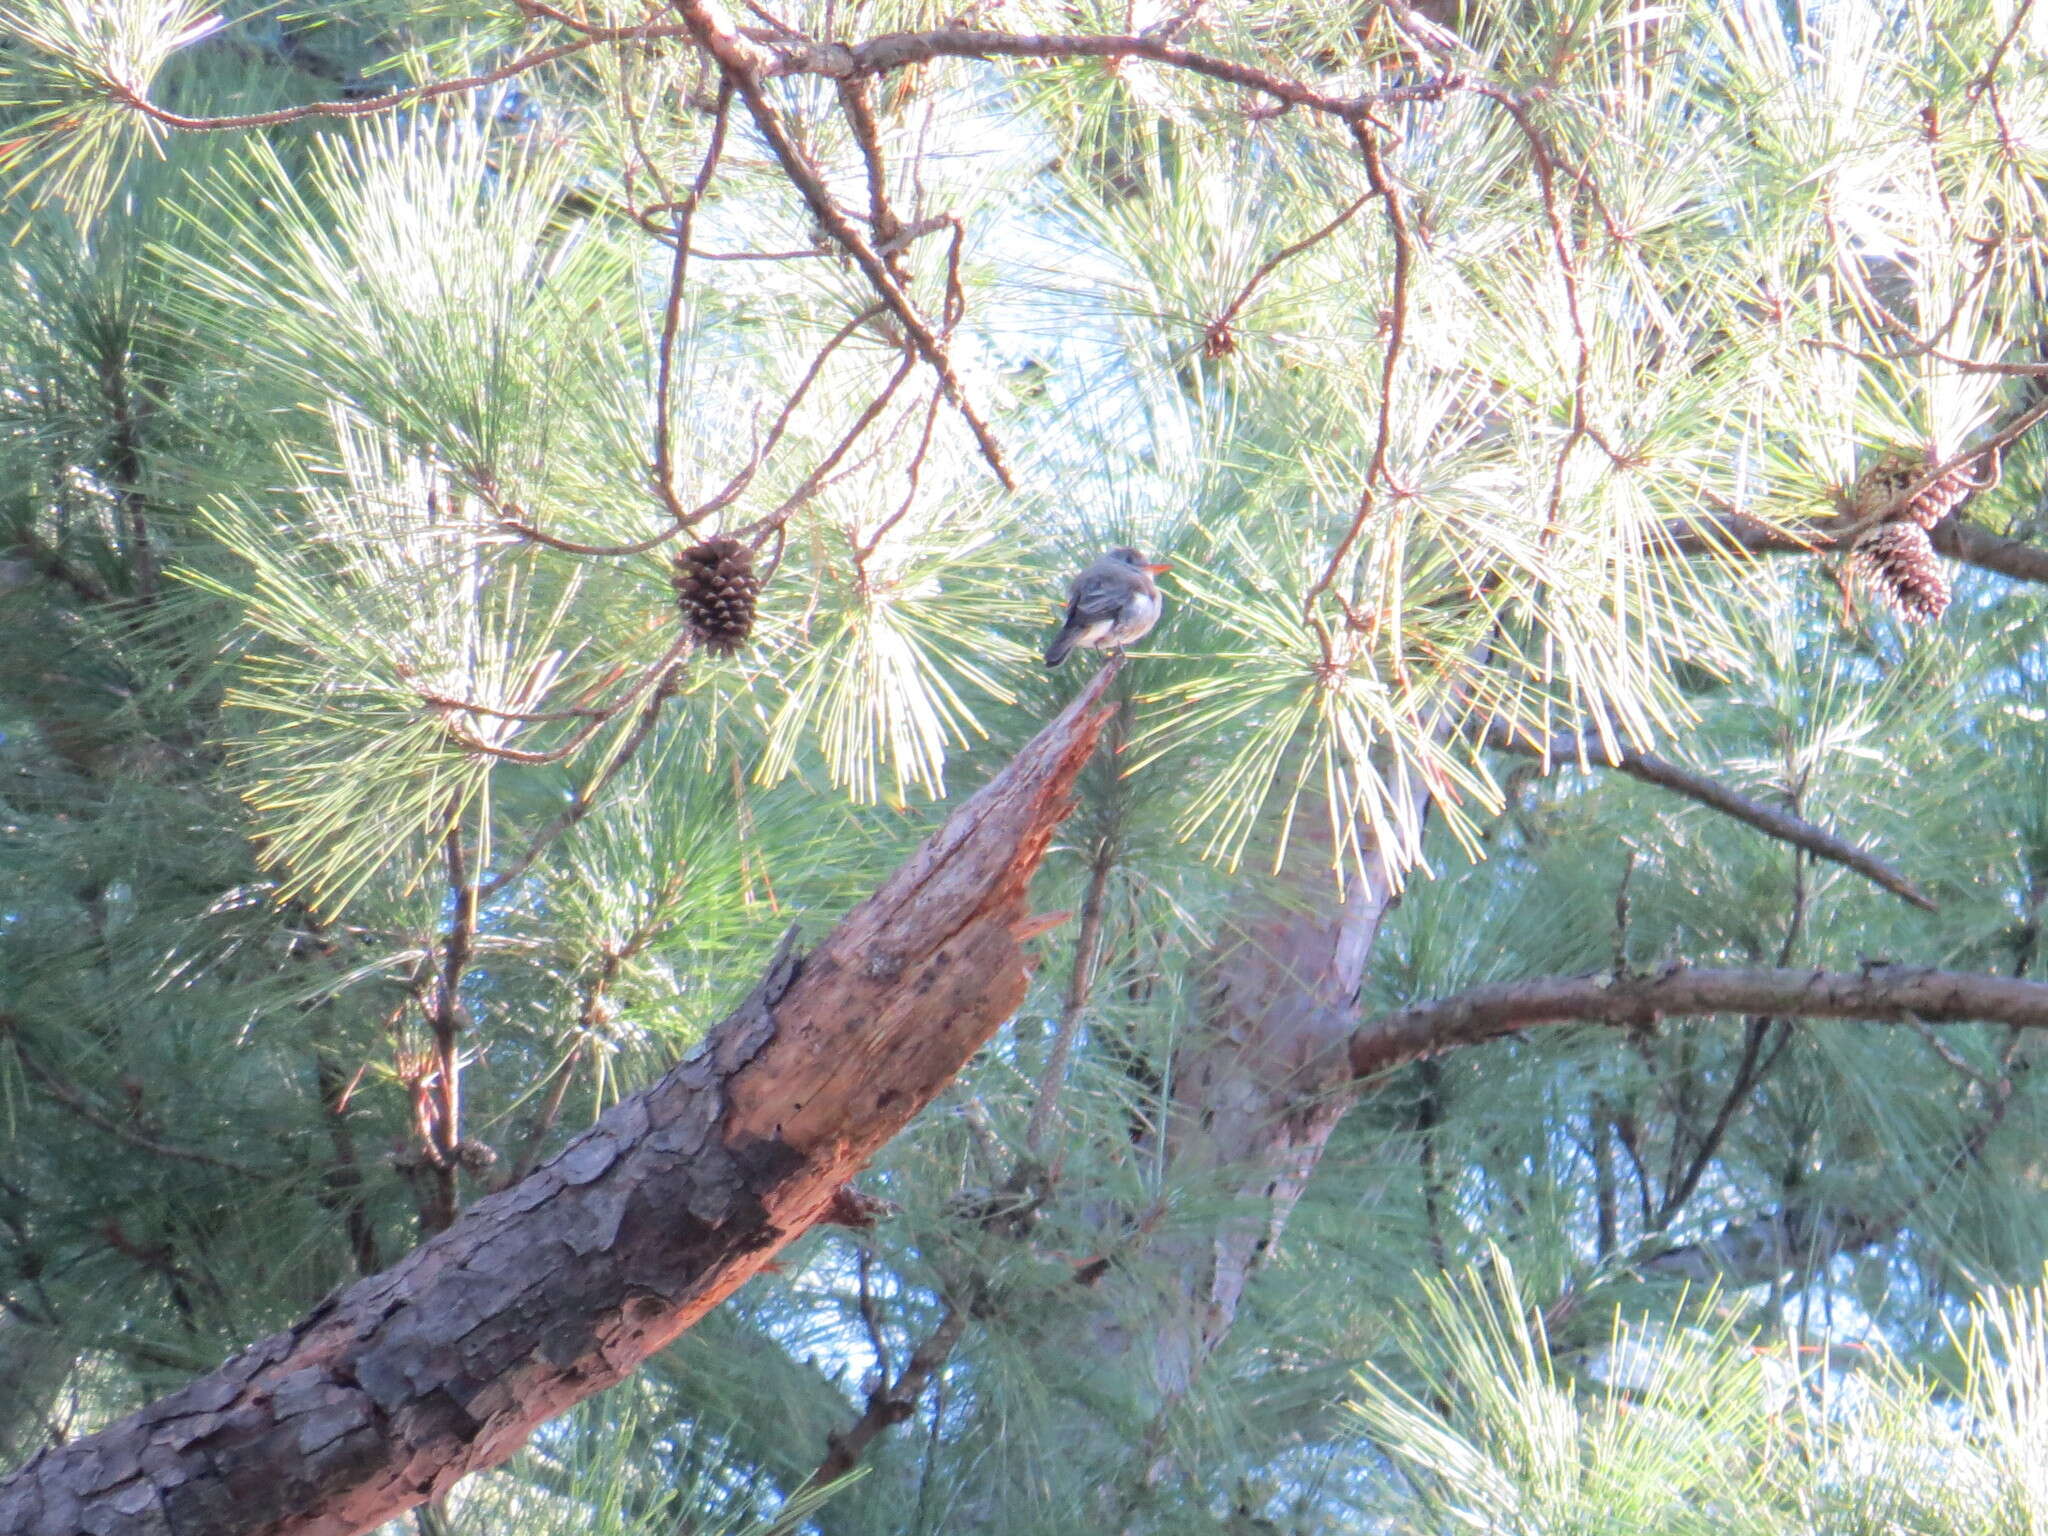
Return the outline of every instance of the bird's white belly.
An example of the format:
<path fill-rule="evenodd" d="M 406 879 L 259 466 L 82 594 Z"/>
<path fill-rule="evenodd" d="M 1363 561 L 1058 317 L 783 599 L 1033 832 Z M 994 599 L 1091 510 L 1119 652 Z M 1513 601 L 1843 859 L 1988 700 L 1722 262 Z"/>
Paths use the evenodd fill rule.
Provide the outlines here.
<path fill-rule="evenodd" d="M 1140 593 L 1132 597 L 1117 622 L 1107 627 L 1102 637 L 1089 643 L 1099 648 L 1111 648 L 1126 645 L 1142 637 L 1152 629 L 1158 620 L 1161 610 L 1161 597 L 1156 593 Z"/>

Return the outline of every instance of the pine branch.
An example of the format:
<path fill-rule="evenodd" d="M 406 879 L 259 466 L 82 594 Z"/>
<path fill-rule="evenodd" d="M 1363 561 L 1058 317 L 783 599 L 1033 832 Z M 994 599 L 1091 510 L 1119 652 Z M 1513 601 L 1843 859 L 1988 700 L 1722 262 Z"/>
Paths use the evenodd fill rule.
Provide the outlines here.
<path fill-rule="evenodd" d="M 914 1349 L 900 1372 L 870 1392 L 865 1410 L 855 1424 L 831 1437 L 829 1452 L 799 1492 L 825 1486 L 845 1476 L 857 1466 L 871 1443 L 883 1432 L 913 1416 L 915 1400 L 942 1367 L 963 1334 L 969 1317 L 965 1307 L 949 1302 L 939 1323 Z"/>
<path fill-rule="evenodd" d="M 123 82 L 110 79 L 102 83 L 106 96 L 162 127 L 184 132 L 242 131 L 280 126 L 315 118 L 368 117 L 444 96 L 465 94 L 527 74 L 542 66 L 575 56 L 600 43 L 647 39 L 680 34 L 682 28 L 598 29 L 572 42 L 523 54 L 495 68 L 467 76 L 423 84 L 360 100 L 324 101 L 264 112 L 215 116 L 190 116 L 166 110 Z"/>
<path fill-rule="evenodd" d="M 753 50 L 741 42 L 707 0 L 673 0 L 699 45 L 717 61 L 726 79 L 739 94 L 780 165 L 824 229 L 848 252 L 910 339 L 920 357 L 937 375 L 948 399 L 968 427 L 988 465 L 1006 490 L 1015 490 L 1015 482 L 1000 444 L 970 401 L 946 349 L 900 283 L 889 262 L 870 245 L 832 197 L 823 176 L 788 131 L 779 112 L 763 90 Z"/>
<path fill-rule="evenodd" d="M 1541 743 L 1496 724 L 1487 731 L 1488 746 L 1539 759 L 1550 766 L 1577 761 L 1583 752 L 1589 761 L 1616 769 L 1638 779 L 1685 796 L 1755 828 L 1776 839 L 1851 869 L 1926 912 L 1938 911 L 1936 904 L 1901 874 L 1852 843 L 1793 814 L 1766 806 L 1703 774 L 1650 753 L 1636 751 L 1618 742 L 1602 743 L 1594 733 L 1564 733 Z"/>
<path fill-rule="evenodd" d="M 1097 846 L 1081 911 L 1071 970 L 1061 1011 L 1025 1135 L 1026 1153 L 1035 1160 L 1039 1155 L 1058 1108 L 1065 1083 L 1069 1057 L 1092 992 L 1103 924 L 1106 889 L 1118 857 L 1114 836 L 1104 836 Z"/>
<path fill-rule="evenodd" d="M 21 1041 L 13 1020 L 0 1014 L 0 1033 L 9 1039 L 25 1072 L 44 1089 L 50 1098 L 85 1123 L 125 1143 L 154 1156 L 206 1166 L 252 1179 L 267 1179 L 273 1176 L 260 1169 L 206 1152 L 169 1143 L 123 1124 L 95 1107 L 83 1089 L 70 1082 L 35 1057 Z"/>
<path fill-rule="evenodd" d="M 1391 1013 L 1362 1025 L 1351 1037 L 1350 1058 L 1353 1074 L 1367 1076 L 1456 1047 L 1483 1043 L 1544 1025 L 1573 1022 L 1642 1025 L 1664 1016 L 1734 1013 L 1792 1018 L 1839 1018 L 1896 1024 L 1994 1022 L 2027 1027 L 2048 1027 L 2048 984 L 1985 974 L 1894 964 L 1872 964 L 1854 973 L 1778 968 L 1730 969 L 1675 967 L 1651 974 L 1556 976 L 1493 984 Z"/>
<path fill-rule="evenodd" d="M 1839 548 L 1852 536 L 1830 521 L 1797 532 L 1726 507 L 1710 518 L 1667 524 L 1660 535 L 1664 545 L 1676 554 L 1699 554 L 1736 548 L 1757 554 L 1806 554 Z M 1936 550 L 1951 559 L 2018 580 L 2048 584 L 2048 547 L 1999 535 L 1957 515 L 1940 522 L 1929 534 Z"/>
<path fill-rule="evenodd" d="M 788 940 L 754 991 L 700 1048 L 649 1089 L 624 1101 L 521 1184 L 481 1201 L 397 1265 L 331 1297 L 293 1327 L 252 1346 L 209 1375 L 97 1433 L 40 1455 L 0 1485 L 0 1531 L 33 1536 L 95 1528 L 200 1528 L 215 1536 L 290 1536 L 366 1529 L 442 1494 L 464 1474 L 505 1460 L 539 1423 L 616 1381 L 703 1316 L 824 1214 L 848 1177 L 940 1090 L 1025 997 L 1028 963 L 1015 932 L 1029 926 L 1027 889 L 1107 716 L 1098 704 L 1116 669 L 1113 664 L 801 962 Z"/>
<path fill-rule="evenodd" d="M 882 75 L 942 58 L 977 59 L 1006 58 L 1050 62 L 1087 58 L 1109 61 L 1138 59 L 1210 78 L 1266 96 L 1286 107 L 1300 107 L 1347 121 L 1360 120 L 1376 107 L 1435 100 L 1466 83 L 1456 76 L 1347 97 L 1335 96 L 1278 73 L 1182 47 L 1160 36 L 1145 34 L 1017 34 L 966 27 L 942 27 L 925 31 L 889 34 L 852 45 L 793 39 L 748 28 L 737 29 L 740 36 L 762 47 L 768 56 L 759 69 L 763 78 L 793 75 L 817 75 L 835 79 Z"/>

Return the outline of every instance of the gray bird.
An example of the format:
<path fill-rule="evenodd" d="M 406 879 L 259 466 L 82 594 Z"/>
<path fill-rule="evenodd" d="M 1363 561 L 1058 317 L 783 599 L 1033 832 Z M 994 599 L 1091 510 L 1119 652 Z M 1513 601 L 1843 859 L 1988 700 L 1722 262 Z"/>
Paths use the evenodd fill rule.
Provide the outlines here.
<path fill-rule="evenodd" d="M 1147 564 L 1136 549 L 1118 546 L 1091 564 L 1074 579 L 1062 626 L 1045 653 L 1045 666 L 1058 667 L 1073 648 L 1118 649 L 1144 636 L 1154 627 L 1161 613 L 1161 595 L 1153 576 L 1171 568 L 1164 564 Z"/>

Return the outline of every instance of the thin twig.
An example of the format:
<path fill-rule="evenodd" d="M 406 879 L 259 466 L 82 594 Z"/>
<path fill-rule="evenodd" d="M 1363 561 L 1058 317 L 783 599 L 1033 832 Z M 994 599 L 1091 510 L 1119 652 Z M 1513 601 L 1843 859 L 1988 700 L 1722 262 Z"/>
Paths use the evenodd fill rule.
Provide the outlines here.
<path fill-rule="evenodd" d="M 856 566 L 864 570 L 866 560 L 872 556 L 884 538 L 911 510 L 917 494 L 921 471 L 933 437 L 938 407 L 942 399 L 941 393 L 935 390 L 928 405 L 918 445 L 907 470 L 905 494 L 895 511 L 876 526 L 869 538 L 856 546 L 853 552 Z"/>
<path fill-rule="evenodd" d="M 640 540 L 618 544 L 585 544 L 549 534 L 534 525 L 523 508 L 508 504 L 498 524 L 501 529 L 557 550 L 585 557 L 618 558 L 646 553 L 666 543 L 710 515 L 724 509 L 745 492 L 763 462 L 779 444 L 797 410 L 834 352 L 862 327 L 886 311 L 886 306 L 876 303 L 847 321 L 828 339 L 778 413 L 765 439 L 754 448 L 747 464 L 737 471 L 720 491 L 679 518 L 672 517 L 671 526 Z"/>
<path fill-rule="evenodd" d="M 435 1201 L 422 1212 L 423 1224 L 430 1234 L 451 1224 L 456 1216 L 461 1130 L 461 1037 L 469 1021 L 459 993 L 475 946 L 480 895 L 465 840 L 462 806 L 459 801 L 450 808 L 443 843 L 444 866 L 449 895 L 449 921 L 441 942 L 441 958 L 432 1004 L 425 1012 L 434 1043 L 438 1097 L 429 1162 Z"/>
<path fill-rule="evenodd" d="M 1351 522 L 1322 571 L 1303 596 L 1303 615 L 1311 615 L 1317 598 L 1331 587 L 1376 505 L 1375 486 L 1388 481 L 1387 459 L 1392 433 L 1393 382 L 1404 345 L 1409 298 L 1408 285 L 1413 259 L 1412 240 L 1404 204 L 1386 168 L 1376 132 L 1363 121 L 1354 120 L 1348 125 L 1363 158 L 1371 194 L 1383 200 L 1393 252 L 1392 292 L 1381 371 L 1381 388 L 1373 453 Z"/>
<path fill-rule="evenodd" d="M 1419 1170 L 1431 1254 L 1439 1274 L 1450 1274 L 1449 1254 L 1444 1232 L 1440 1193 L 1441 1177 L 1438 1147 L 1438 1131 L 1444 1120 L 1442 1066 L 1436 1059 L 1428 1059 L 1417 1065 L 1422 1089 L 1416 1111 Z"/>
<path fill-rule="evenodd" d="M 732 92 L 730 82 L 721 86 L 707 148 L 697 176 L 676 217 L 670 276 L 657 359 L 656 416 L 653 472 L 658 493 L 678 526 L 687 526 L 692 518 L 683 509 L 675 493 L 671 445 L 671 393 L 674 351 L 679 332 L 684 287 L 693 221 L 718 166 L 726 136 Z"/>
<path fill-rule="evenodd" d="M 1500 105 L 1521 132 L 1527 144 L 1563 290 L 1575 349 L 1569 429 L 1555 459 L 1544 537 L 1546 543 L 1554 537 L 1560 520 L 1569 459 L 1580 441 L 1591 439 L 1617 467 L 1630 463 L 1591 423 L 1589 401 L 1593 351 L 1582 309 L 1579 277 L 1572 241 L 1556 194 L 1556 175 L 1559 162 L 1548 139 L 1536 125 L 1524 100 L 1498 88 L 1479 86 L 1476 92 Z M 1589 173 L 1581 171 L 1573 177 L 1577 185 L 1590 191 L 1594 187 Z M 1610 235 L 1615 228 L 1609 218 Z"/>
<path fill-rule="evenodd" d="M 836 81 L 837 95 L 864 162 L 869 198 L 868 221 L 877 250 L 900 282 L 908 283 L 900 264 L 898 240 L 901 226 L 889 202 L 887 174 L 877 125 L 868 98 L 867 81 L 856 77 Z"/>
<path fill-rule="evenodd" d="M 829 1451 L 803 1486 L 807 1489 L 822 1487 L 843 1477 L 857 1466 L 871 1443 L 885 1430 L 912 1417 L 917 1397 L 939 1371 L 965 1331 L 968 1318 L 966 1307 L 949 1302 L 938 1324 L 915 1348 L 894 1380 L 885 1380 L 869 1394 L 867 1406 L 858 1420 L 846 1430 L 829 1437 Z M 769 1536 L 778 1536 L 783 1527 L 773 1527 Z"/>
<path fill-rule="evenodd" d="M 112 593 L 96 579 L 72 568 L 57 547 L 41 539 L 32 527 L 9 531 L 15 541 L 14 548 L 27 556 L 36 569 L 67 588 L 80 600 L 94 605 L 111 601 Z"/>
<path fill-rule="evenodd" d="M 675 0 L 699 44 L 717 60 L 727 80 L 740 94 L 764 139 L 822 227 L 849 253 L 906 332 L 920 357 L 936 372 L 947 398 L 968 426 L 985 460 L 1005 490 L 1015 490 L 1015 482 L 1000 445 L 967 396 L 946 349 L 903 288 L 885 258 L 878 254 L 831 196 L 822 175 L 795 140 L 761 86 L 752 49 L 723 27 L 705 0 Z"/>
<path fill-rule="evenodd" d="M 947 249 L 944 304 L 942 310 L 942 329 L 944 334 L 950 335 L 965 315 L 966 301 L 961 275 L 961 267 L 965 238 L 965 222 L 953 215 L 943 215 L 943 220 L 951 235 Z"/>
<path fill-rule="evenodd" d="M 2010 23 L 1989 58 L 1983 71 L 1969 86 L 1966 95 L 1973 101 L 1996 89 L 1996 77 L 2006 54 L 2025 27 L 2036 0 L 2020 0 Z"/>
<path fill-rule="evenodd" d="M 1437 100 L 1469 83 L 1458 73 L 1349 97 L 1334 96 L 1301 82 L 1258 67 L 1184 48 L 1161 37 L 1139 34 L 1018 34 L 968 27 L 943 27 L 926 31 L 888 34 L 853 45 L 824 42 L 798 43 L 741 28 L 737 36 L 764 45 L 769 56 L 758 65 L 761 79 L 793 75 L 820 75 L 828 78 L 875 77 L 941 58 L 985 59 L 1008 58 L 1053 62 L 1081 58 L 1106 60 L 1141 59 L 1249 90 L 1290 106 L 1306 108 L 1347 122 L 1359 119 L 1378 107 Z"/>
<path fill-rule="evenodd" d="M 183 115 L 163 109 L 120 81 L 109 78 L 100 83 L 105 96 L 163 126 L 182 132 L 236 131 L 279 126 L 314 118 L 348 118 L 370 116 L 421 101 L 479 90 L 587 50 L 600 43 L 682 35 L 684 28 L 672 26 L 657 28 L 599 29 L 573 42 L 525 54 L 494 69 L 469 76 L 410 87 L 359 101 L 324 101 L 265 112 L 205 117 Z"/>
<path fill-rule="evenodd" d="M 689 520 L 693 523 L 728 506 L 746 491 L 761 464 L 779 445 L 797 409 L 821 374 L 829 358 L 858 331 L 883 314 L 887 306 L 877 303 L 862 310 L 837 329 L 820 350 L 770 426 L 769 432 L 751 456 L 748 465 L 734 475 L 720 492 L 694 510 Z"/>
<path fill-rule="evenodd" d="M 628 763 L 649 737 L 665 704 L 681 685 L 680 659 L 691 643 L 686 637 L 664 658 L 658 679 L 633 728 L 589 784 L 579 790 L 569 805 L 538 832 L 516 858 L 481 887 L 480 898 L 488 901 L 522 876 L 553 841 L 593 811 L 604 789 Z"/>
<path fill-rule="evenodd" d="M 1936 1031 L 1917 1018 L 1908 1021 L 1918 1035 L 1941 1060 L 1952 1070 L 1967 1080 L 1987 1089 L 1995 1089 L 1998 1079 L 1992 1077 L 1972 1065 Z"/>
<path fill-rule="evenodd" d="M 484 742 L 449 719 L 446 724 L 450 734 L 465 747 L 498 759 L 527 766 L 540 766 L 562 761 L 575 754 L 609 721 L 665 675 L 690 647 L 690 638 L 685 636 L 674 642 L 664 656 L 648 668 L 611 703 L 586 713 L 584 725 L 560 746 L 544 750 L 532 751 L 494 745 Z M 461 704 L 442 706 L 450 714 L 468 707 Z"/>
<path fill-rule="evenodd" d="M 829 248 L 812 248 L 782 251 L 711 251 L 693 247 L 691 253 L 692 259 L 717 262 L 762 262 L 818 259 L 834 254 Z"/>
<path fill-rule="evenodd" d="M 363 1195 L 364 1173 L 348 1117 L 351 1095 L 363 1069 L 346 1076 L 328 1037 L 334 1010 L 334 992 L 325 989 L 300 1004 L 299 1011 L 311 1026 L 317 1093 L 333 1153 L 315 1196 L 323 1208 L 340 1217 L 358 1274 L 365 1277 L 382 1269 L 380 1247 Z M 300 930 L 286 947 L 288 956 L 305 963 L 316 957 L 332 967 L 340 955 L 317 914 L 302 904 L 294 903 L 289 913 Z"/>
<path fill-rule="evenodd" d="M 1773 1021 L 1765 1016 L 1752 1017 L 1746 1025 L 1744 1045 L 1737 1067 L 1709 1128 L 1701 1138 L 1680 1178 L 1667 1183 L 1666 1193 L 1651 1224 L 1651 1231 L 1664 1231 L 1696 1191 L 1710 1163 L 1718 1153 L 1737 1112 L 1761 1078 L 1762 1050 Z"/>
<path fill-rule="evenodd" d="M 457 712 L 475 714 L 512 723 L 554 723 L 574 719 L 590 720 L 608 718 L 616 710 L 596 707 L 569 707 L 555 710 L 533 711 L 508 710 L 423 689 L 419 694 L 420 699 L 431 706 Z"/>
<path fill-rule="evenodd" d="M 1232 324 L 1261 285 L 1285 263 L 1313 248 L 1345 225 L 1377 194 L 1369 192 L 1356 199 L 1335 217 L 1308 236 L 1282 247 L 1260 264 L 1234 297 L 1208 326 L 1205 333 L 1205 341 L 1212 354 L 1227 349 Z"/>
<path fill-rule="evenodd" d="M 887 1384 L 893 1372 L 891 1353 L 875 1309 L 871 1286 L 872 1253 L 864 1243 L 856 1253 L 857 1306 L 875 1361 L 876 1381 L 878 1386 Z"/>
<path fill-rule="evenodd" d="M 209 1153 L 165 1142 L 128 1126 L 93 1107 L 85 1093 L 36 1059 L 27 1049 L 10 1021 L 0 1016 L 0 1032 L 8 1036 L 25 1071 L 40 1084 L 50 1097 L 78 1118 L 121 1141 L 156 1156 L 205 1166 L 253 1179 L 265 1179 L 273 1176 L 263 1170 Z"/>
<path fill-rule="evenodd" d="M 1978 462 L 1999 453 L 2048 416 L 2048 395 L 2022 411 L 2006 426 L 1981 443 L 1957 453 L 1923 472 L 1919 478 L 1869 513 L 1836 526 L 1830 530 L 1837 543 L 1845 542 L 1871 527 L 1894 518 L 1923 493 L 1957 470 L 1970 471 Z"/>
<path fill-rule="evenodd" d="M 620 558 L 649 552 L 672 540 L 685 531 L 686 523 L 672 518 L 670 526 L 643 539 L 622 544 L 592 545 L 569 540 L 547 533 L 532 523 L 522 508 L 509 504 L 505 516 L 499 519 L 498 528 L 532 542 L 570 554 L 589 557 Z"/>
<path fill-rule="evenodd" d="M 1802 345 L 1814 350 L 1839 353 L 1866 362 L 1886 365 L 1909 361 L 1918 357 L 1927 357 L 1946 363 L 1967 374 L 2024 377 L 2048 377 L 2048 362 L 2015 363 L 1976 359 L 1949 352 L 1935 343 L 1917 339 L 1893 352 L 1881 353 L 1826 337 L 1801 337 Z"/>
<path fill-rule="evenodd" d="M 801 483 L 776 507 L 732 536 L 757 548 L 770 531 L 779 529 L 794 511 L 809 501 L 822 488 L 833 469 L 880 415 L 914 368 L 917 360 L 914 353 L 906 352 L 894 373 L 880 394 L 870 400 L 835 446 Z"/>
<path fill-rule="evenodd" d="M 1098 842 L 1076 934 L 1074 954 L 1062 1008 L 1025 1135 L 1025 1149 L 1034 1160 L 1041 1154 L 1045 1138 L 1056 1116 L 1066 1080 L 1069 1058 L 1092 992 L 1103 924 L 1107 886 L 1117 860 L 1116 838 L 1106 835 Z"/>
<path fill-rule="evenodd" d="M 1486 734 L 1488 746 L 1553 763 L 1577 761 L 1584 752 L 1588 760 L 1680 794 L 1822 858 L 1844 865 L 1924 911 L 1936 911 L 1935 903 L 1897 871 L 1850 842 L 1792 814 L 1759 803 L 1698 772 L 1649 753 L 1636 751 L 1617 741 L 1606 744 L 1571 732 L 1544 741 L 1495 723 Z"/>
<path fill-rule="evenodd" d="M 143 472 L 139 410 L 128 380 L 125 354 L 117 353 L 107 356 L 100 371 L 102 389 L 111 417 L 108 469 L 119 490 L 127 549 L 136 595 L 146 603 L 155 597 L 158 578 L 157 565 L 148 530 L 147 498 L 142 488 Z"/>

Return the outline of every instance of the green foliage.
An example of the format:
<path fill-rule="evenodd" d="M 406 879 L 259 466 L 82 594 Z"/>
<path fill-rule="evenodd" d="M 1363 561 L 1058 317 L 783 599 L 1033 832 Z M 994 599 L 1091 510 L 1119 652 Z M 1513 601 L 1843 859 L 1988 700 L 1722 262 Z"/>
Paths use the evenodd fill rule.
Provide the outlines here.
<path fill-rule="evenodd" d="M 1886 1346 L 1809 1359 L 1782 1340 L 1741 1337 L 1722 1319 L 1621 1327 L 1569 1372 L 1553 1359 L 1542 1322 L 1499 1254 L 1489 1274 L 1474 1270 L 1459 1281 L 1426 1280 L 1402 1331 L 1401 1365 L 1424 1385 L 1412 1389 L 1384 1370 L 1361 1380 L 1355 1411 L 1404 1476 L 1407 1501 L 1389 1511 L 1403 1530 L 1488 1533 L 1669 1531 L 2019 1533 L 2037 1530 L 2048 1509 L 2041 1480 L 2048 1287 L 1997 1288 L 1973 1303 L 1956 1334 L 1947 1379 L 1916 1368 Z"/>
<path fill-rule="evenodd" d="M 899 1209 L 872 1232 L 813 1234 L 682 1342 L 450 1501 L 455 1531 L 1179 1532 L 2026 1531 L 2042 1524 L 2041 1299 L 2047 1113 L 2028 1032 L 1735 1018 L 1532 1032 L 1388 1073 L 1335 1124 L 1301 1195 L 1185 1152 L 1299 1061 L 1208 1035 L 1218 965 L 1245 934 L 1327 922 L 1341 880 L 1397 885 L 1357 1001 L 1364 1015 L 1499 980 L 1672 964 L 1853 968 L 1879 959 L 2038 975 L 2048 884 L 2047 608 L 2039 587 L 1963 569 L 1942 622 L 1907 630 L 1836 579 L 1840 552 L 1752 559 L 1725 537 L 1731 510 L 1784 530 L 1839 512 L 1880 454 L 1974 448 L 2039 399 L 2048 20 L 2012 0 L 1310 6 L 1278 0 L 1165 11 L 1020 0 L 969 17 L 1017 33 L 1141 30 L 1344 97 L 1386 91 L 1359 140 L 1330 117 L 1146 59 L 938 60 L 865 80 L 899 273 L 1020 482 L 1003 493 L 952 403 L 733 102 L 711 176 L 718 80 L 672 35 L 578 49 L 507 80 L 366 112 L 349 103 L 577 42 L 544 8 L 491 0 L 272 7 L 0 3 L 0 414 L 0 1445 L 92 1429 L 379 1265 L 664 1069 L 740 996 L 788 927 L 814 940 L 1072 694 L 1036 657 L 1072 571 L 1115 542 L 1171 563 L 1165 619 L 1116 680 L 1120 714 L 1039 879 L 1035 907 L 1063 911 L 1021 1014 L 862 1181 Z M 1697 803 L 1600 766 L 1623 738 L 1870 849 L 1937 899 L 1933 915 Z M 751 643 L 732 658 L 687 649 L 669 559 L 713 536 L 746 541 L 765 580 Z M 766 91 L 854 225 L 885 246 L 861 138 L 833 80 L 791 73 Z M 953 1313 L 965 1332 L 846 1484 L 807 1490 L 831 1443 Z M 1979 469 L 1970 523 L 2039 543 L 2048 464 L 2037 432 Z M 958 21 L 939 0 L 769 6 L 789 26 L 851 41 Z M 1101 937 L 1056 1104 L 1045 1086 L 1090 903 Z M 332 112 L 223 132 L 173 131 L 162 114 Z M 1545 765 L 1488 748 L 1486 726 L 1585 746 Z M 1243 1297 L 1207 1293 L 1209 1257 L 1234 1242 L 1255 1255 Z M 462 1157 L 435 1162 L 447 1062 L 460 1073 Z M 1178 1383 L 1189 1329 L 1221 1321 L 1213 1354 Z M 635 6 L 562 10 L 634 27 Z"/>
<path fill-rule="evenodd" d="M 88 0 L 32 0 L 0 8 L 0 31 L 14 42 L 5 72 L 0 72 L 0 113 L 6 113 L 14 135 L 0 152 L 10 199 L 28 191 L 62 198 L 78 213 L 88 217 L 103 211 L 123 162 L 162 135 L 162 124 L 132 109 L 134 100 L 147 98 L 168 59 L 220 30 L 220 20 L 202 0 L 152 0 L 146 4 L 107 6 Z"/>

